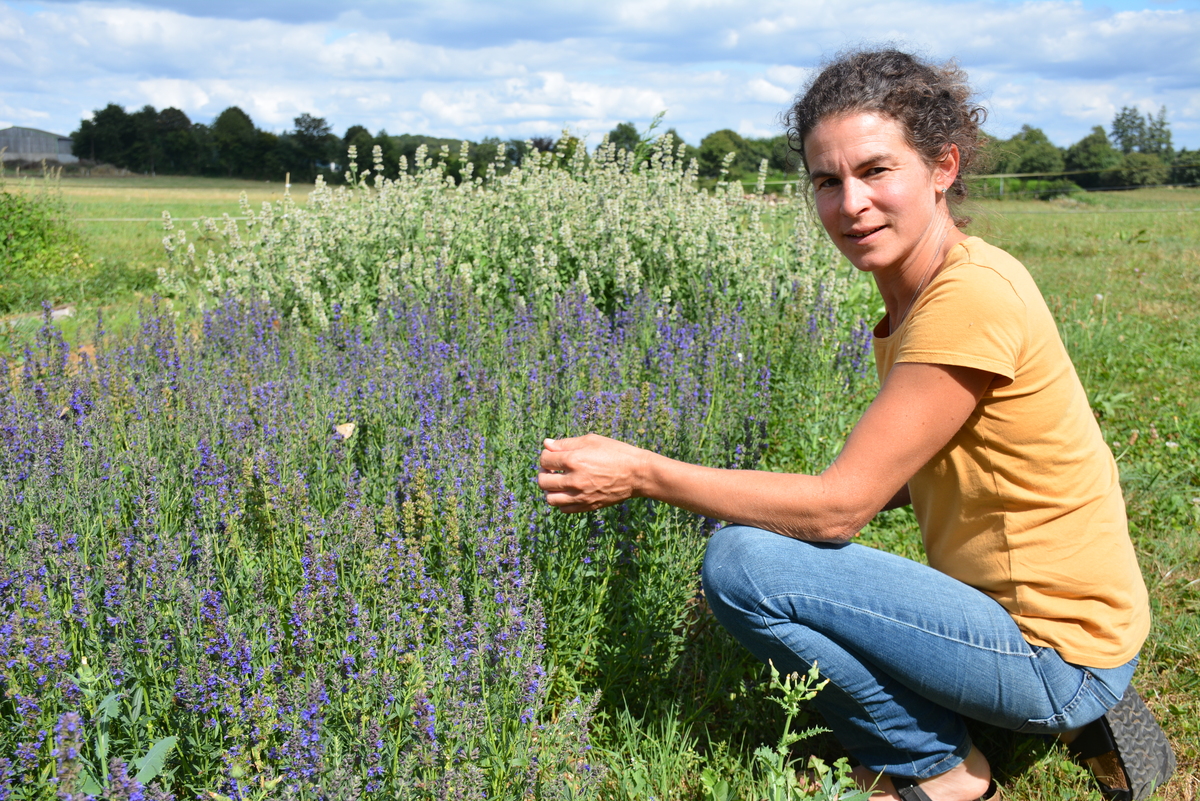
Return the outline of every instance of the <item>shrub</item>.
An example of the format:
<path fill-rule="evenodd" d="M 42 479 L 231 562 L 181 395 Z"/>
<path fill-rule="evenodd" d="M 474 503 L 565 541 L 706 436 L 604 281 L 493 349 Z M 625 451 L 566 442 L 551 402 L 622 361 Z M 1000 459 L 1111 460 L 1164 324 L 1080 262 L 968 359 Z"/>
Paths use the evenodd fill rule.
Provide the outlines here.
<path fill-rule="evenodd" d="M 972 180 L 972 191 L 982 198 L 1022 200 L 1035 199 L 1047 200 L 1074 192 L 1080 191 L 1080 187 L 1069 179 L 976 178 Z"/>
<path fill-rule="evenodd" d="M 1170 167 L 1155 154 L 1132 152 L 1126 153 L 1120 166 L 1104 174 L 1104 180 L 1110 186 L 1123 188 L 1160 185 L 1166 183 L 1170 176 Z"/>
<path fill-rule="evenodd" d="M 64 206 L 50 178 L 35 187 L 28 184 L 20 191 L 10 191 L 0 179 L 0 314 L 35 307 L 44 300 L 56 302 L 76 292 L 81 280 L 86 280 L 92 267 L 87 260 L 82 240 L 69 224 Z"/>
<path fill-rule="evenodd" d="M 1177 153 L 1171 169 L 1171 182 L 1175 184 L 1192 185 L 1200 185 L 1200 151 L 1190 151 L 1185 147 Z"/>

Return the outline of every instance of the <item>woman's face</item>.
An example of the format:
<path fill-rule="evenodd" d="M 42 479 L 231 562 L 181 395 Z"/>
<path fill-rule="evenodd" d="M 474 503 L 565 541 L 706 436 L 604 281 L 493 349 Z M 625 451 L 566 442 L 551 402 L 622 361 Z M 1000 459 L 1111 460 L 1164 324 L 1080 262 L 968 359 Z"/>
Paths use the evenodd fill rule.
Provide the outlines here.
<path fill-rule="evenodd" d="M 819 217 L 832 240 L 857 269 L 874 273 L 895 269 L 903 272 L 919 252 L 925 255 L 931 235 L 941 239 L 945 228 L 933 223 L 949 218 L 945 211 L 937 211 L 942 188 L 950 186 L 957 172 L 957 150 L 952 147 L 949 157 L 931 168 L 907 142 L 900 124 L 889 117 L 863 112 L 823 120 L 806 136 L 805 149 Z"/>

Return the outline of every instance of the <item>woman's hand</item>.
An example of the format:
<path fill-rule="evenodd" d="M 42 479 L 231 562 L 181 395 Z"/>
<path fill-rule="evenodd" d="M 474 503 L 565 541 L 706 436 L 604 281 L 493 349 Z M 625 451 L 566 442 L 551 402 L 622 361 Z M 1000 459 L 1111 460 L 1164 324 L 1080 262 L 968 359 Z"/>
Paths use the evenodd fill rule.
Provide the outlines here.
<path fill-rule="evenodd" d="M 582 437 L 544 440 L 544 449 L 541 454 L 538 481 L 548 503 L 566 512 L 590 511 L 609 506 L 639 495 L 639 482 L 643 467 L 650 453 L 632 445 L 595 434 L 588 434 Z"/>

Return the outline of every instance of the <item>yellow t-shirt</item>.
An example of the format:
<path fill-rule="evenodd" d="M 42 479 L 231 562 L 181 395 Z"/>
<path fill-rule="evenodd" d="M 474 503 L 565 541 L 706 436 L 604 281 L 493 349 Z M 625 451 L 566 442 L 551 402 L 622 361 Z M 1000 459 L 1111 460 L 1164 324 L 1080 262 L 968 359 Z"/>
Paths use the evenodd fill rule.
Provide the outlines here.
<path fill-rule="evenodd" d="M 885 337 L 887 318 L 877 326 L 874 347 L 881 382 L 897 362 L 919 362 L 972 367 L 997 374 L 971 416 L 949 443 L 909 480 L 909 490 L 931 566 L 989 594 L 1011 614 L 1030 644 L 1052 647 L 1069 663 L 1108 669 L 1125 663 L 1138 652 L 1150 628 L 1148 597 L 1128 532 L 1116 465 L 1040 291 L 1023 265 L 1003 251 L 973 236 L 950 250 L 944 267 L 918 299 L 897 332 Z"/>

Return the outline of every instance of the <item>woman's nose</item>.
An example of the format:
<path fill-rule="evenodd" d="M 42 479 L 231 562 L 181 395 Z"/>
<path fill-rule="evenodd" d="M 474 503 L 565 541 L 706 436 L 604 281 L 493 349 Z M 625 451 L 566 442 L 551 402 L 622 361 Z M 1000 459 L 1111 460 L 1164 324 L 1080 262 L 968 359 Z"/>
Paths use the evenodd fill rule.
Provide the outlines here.
<path fill-rule="evenodd" d="M 851 179 L 843 181 L 841 210 L 844 215 L 852 217 L 857 216 L 863 212 L 868 204 L 866 189 L 861 182 Z"/>

